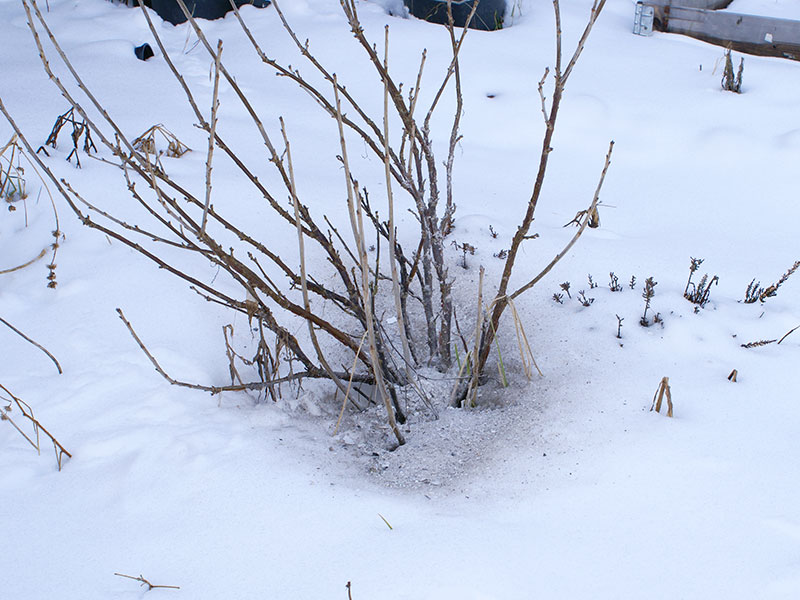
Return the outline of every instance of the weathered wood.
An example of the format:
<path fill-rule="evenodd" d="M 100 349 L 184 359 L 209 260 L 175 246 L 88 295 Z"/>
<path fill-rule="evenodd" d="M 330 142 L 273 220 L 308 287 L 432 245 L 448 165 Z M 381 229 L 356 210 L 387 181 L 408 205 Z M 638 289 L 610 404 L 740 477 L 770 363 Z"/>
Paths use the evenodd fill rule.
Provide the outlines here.
<path fill-rule="evenodd" d="M 665 0 L 657 3 L 665 5 L 672 5 L 687 8 L 714 10 L 725 9 L 734 1 L 732 0 Z"/>
<path fill-rule="evenodd" d="M 647 6 L 651 6 L 655 9 L 654 29 L 658 31 L 682 34 L 741 52 L 758 55 L 782 57 L 800 61 L 800 21 L 719 11 L 712 9 L 689 7 L 688 4 L 701 5 L 726 4 L 724 0 L 679 0 L 680 6 L 670 2 L 643 2 Z"/>

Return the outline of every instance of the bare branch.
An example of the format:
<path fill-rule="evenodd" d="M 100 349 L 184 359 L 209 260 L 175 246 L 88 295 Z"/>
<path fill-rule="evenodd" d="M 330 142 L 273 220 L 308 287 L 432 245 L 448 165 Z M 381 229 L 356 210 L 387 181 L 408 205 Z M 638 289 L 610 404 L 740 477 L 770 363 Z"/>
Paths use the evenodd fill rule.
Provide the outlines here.
<path fill-rule="evenodd" d="M 388 117 L 389 97 L 388 83 L 384 80 L 384 140 L 385 146 L 384 157 L 385 177 L 387 192 L 389 219 L 388 223 L 389 233 L 389 251 L 392 283 L 395 303 L 396 317 L 398 321 L 398 328 L 402 343 L 404 360 L 408 381 L 415 381 L 411 372 L 412 359 L 409 341 L 406 335 L 405 321 L 397 266 L 396 247 L 396 232 L 394 216 L 394 198 L 392 190 L 388 153 L 389 139 L 389 121 Z M 385 43 L 384 68 L 388 73 L 389 39 L 389 26 L 385 27 Z"/>
<path fill-rule="evenodd" d="M 180 586 L 164 585 L 157 585 L 153 584 L 143 577 L 141 574 L 137 577 L 132 576 L 119 573 L 114 573 L 115 576 L 117 576 L 134 580 L 140 582 L 142 586 L 147 586 L 147 591 L 157 588 L 168 589 L 180 589 Z"/>
<path fill-rule="evenodd" d="M 538 91 L 540 96 L 541 104 L 541 109 L 544 119 L 546 126 L 550 127 L 550 117 L 547 110 L 546 103 L 546 99 L 543 87 L 549 73 L 549 68 L 545 68 L 545 71 L 541 79 L 538 84 Z"/>
<path fill-rule="evenodd" d="M 23 269 L 35 263 L 46 255 L 47 251 L 47 248 L 43 248 L 37 256 L 30 260 L 20 265 L 10 268 L 4 270 L 0 270 L 0 275 L 7 274 Z"/>
<path fill-rule="evenodd" d="M 395 415 L 384 378 L 383 367 L 378 355 L 377 342 L 372 311 L 372 304 L 371 289 L 369 283 L 369 268 L 364 241 L 364 231 L 361 206 L 355 199 L 355 186 L 350 170 L 344 131 L 344 127 L 341 117 L 341 108 L 336 81 L 334 74 L 334 92 L 336 101 L 337 117 L 348 200 L 348 209 L 361 271 L 361 290 L 372 369 L 376 385 L 383 400 L 387 415 L 388 422 L 399 444 L 403 445 L 405 441 L 396 421 Z"/>
<path fill-rule="evenodd" d="M 311 314 L 311 309 L 308 292 L 305 257 L 304 237 L 300 223 L 299 212 L 299 203 L 297 197 L 293 165 L 291 155 L 291 148 L 283 119 L 280 118 L 281 130 L 284 141 L 290 179 L 292 201 L 295 213 L 298 241 L 300 264 L 300 273 L 304 307 L 307 312 Z M 318 341 L 314 327 L 310 320 L 306 320 L 311 341 L 321 365 L 331 379 L 345 396 L 345 402 L 349 395 L 349 384 L 346 389 L 344 384 L 336 377 L 328 363 Z M 360 344 L 356 354 L 356 360 L 360 354 L 361 346 Z M 354 365 L 353 372 L 356 370 Z"/>
<path fill-rule="evenodd" d="M 609 167 L 614 144 L 613 140 L 609 145 L 609 149 L 606 157 L 604 166 L 592 201 L 588 209 L 586 210 L 579 228 L 568 243 L 537 276 L 508 296 L 513 300 L 520 295 L 532 287 L 542 279 L 566 254 L 572 248 L 589 224 L 592 218 L 592 214 L 596 211 L 598 205 L 600 192 L 607 172 Z"/>
<path fill-rule="evenodd" d="M 117 307 L 116 311 L 127 328 L 130 334 L 153 365 L 158 373 L 171 384 L 176 386 L 189 388 L 209 392 L 214 395 L 227 391 L 235 391 L 258 390 L 279 385 L 287 382 L 305 378 L 319 377 L 319 375 L 312 372 L 303 372 L 267 381 L 263 381 L 226 386 L 208 386 L 176 380 L 169 375 L 164 370 L 136 333 L 132 326 L 125 316 L 121 309 Z"/>
<path fill-rule="evenodd" d="M 25 402 L 13 394 L 4 386 L 0 383 L 0 389 L 4 391 L 9 397 L 4 400 L 15 403 L 21 413 L 33 426 L 33 433 L 35 440 L 29 436 L 14 422 L 10 416 L 11 410 L 11 404 L 7 407 L 0 407 L 0 420 L 7 421 L 41 454 L 40 436 L 40 432 L 44 434 L 52 443 L 55 453 L 58 470 L 61 471 L 63 464 L 63 459 L 64 455 L 72 459 L 72 456 L 61 444 L 35 417 L 32 408 Z"/>
<path fill-rule="evenodd" d="M 800 329 L 800 325 L 798 325 L 790 330 L 784 335 L 783 335 L 777 343 L 779 344 L 785 340 L 790 334 L 799 329 Z"/>
<path fill-rule="evenodd" d="M 25 340 L 39 349 L 50 358 L 55 365 L 59 373 L 63 375 L 63 371 L 58 361 L 45 347 L 33 340 L 0 316 L 0 323 L 5 325 Z"/>
<path fill-rule="evenodd" d="M 595 0 L 591 10 L 590 17 L 584 30 L 576 46 L 576 48 L 566 68 L 560 78 L 562 83 L 565 84 L 584 48 L 593 27 L 605 5 L 606 0 Z"/>
<path fill-rule="evenodd" d="M 217 113 L 219 105 L 218 97 L 219 87 L 220 63 L 223 45 L 222 40 L 218 40 L 217 51 L 215 56 L 214 69 L 214 80 L 211 111 L 211 122 L 209 132 L 206 171 L 206 189 L 205 202 L 201 226 L 201 236 L 205 234 L 209 208 L 211 199 L 211 180 L 212 162 L 217 121 Z"/>

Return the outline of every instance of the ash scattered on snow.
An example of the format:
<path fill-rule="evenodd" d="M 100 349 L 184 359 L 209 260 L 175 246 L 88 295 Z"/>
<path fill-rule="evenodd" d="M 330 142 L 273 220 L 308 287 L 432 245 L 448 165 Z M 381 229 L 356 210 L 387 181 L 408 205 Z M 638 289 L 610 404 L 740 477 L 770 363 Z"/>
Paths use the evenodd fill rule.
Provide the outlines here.
<path fill-rule="evenodd" d="M 407 398 L 408 421 L 400 428 L 407 443 L 399 447 L 387 424 L 383 406 L 376 404 L 363 411 L 347 410 L 338 430 L 333 436 L 341 402 L 313 393 L 287 400 L 285 407 L 295 418 L 305 414 L 304 425 L 297 424 L 312 435 L 317 447 L 304 448 L 309 459 L 330 474 L 344 474 L 383 487 L 441 495 L 451 492 L 484 473 L 501 453 L 513 452 L 517 449 L 539 443 L 542 406 L 530 392 L 529 385 L 539 385 L 545 397 L 549 386 L 540 380 L 531 384 L 525 381 L 504 390 L 493 383 L 482 386 L 476 408 L 465 409 L 447 407 L 450 390 L 448 384 L 428 385 L 433 410 L 414 395 Z"/>

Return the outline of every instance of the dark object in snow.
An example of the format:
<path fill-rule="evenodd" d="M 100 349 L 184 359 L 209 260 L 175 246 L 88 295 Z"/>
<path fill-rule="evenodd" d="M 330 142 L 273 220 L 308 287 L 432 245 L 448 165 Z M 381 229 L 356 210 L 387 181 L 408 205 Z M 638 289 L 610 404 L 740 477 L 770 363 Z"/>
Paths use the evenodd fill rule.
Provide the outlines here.
<path fill-rule="evenodd" d="M 194 17 L 212 20 L 224 17 L 231 9 L 229 0 L 184 0 L 187 8 Z M 177 0 L 151 0 L 150 4 L 153 10 L 163 19 L 175 25 L 183 23 L 187 20 Z M 267 7 L 271 0 L 236 0 L 237 7 L 249 4 L 259 8 Z"/>
<path fill-rule="evenodd" d="M 154 53 L 151 47 L 148 43 L 146 43 L 139 46 L 134 49 L 135 56 L 140 60 L 145 61 L 154 56 Z"/>
<path fill-rule="evenodd" d="M 506 0 L 480 0 L 475 13 L 469 25 L 469 28 L 492 31 L 502 28 L 506 5 Z M 403 0 L 413 16 L 433 23 L 444 24 L 448 22 L 447 0 Z M 474 5 L 477 0 L 451 0 L 452 12 L 455 26 L 460 28 L 464 26 Z"/>

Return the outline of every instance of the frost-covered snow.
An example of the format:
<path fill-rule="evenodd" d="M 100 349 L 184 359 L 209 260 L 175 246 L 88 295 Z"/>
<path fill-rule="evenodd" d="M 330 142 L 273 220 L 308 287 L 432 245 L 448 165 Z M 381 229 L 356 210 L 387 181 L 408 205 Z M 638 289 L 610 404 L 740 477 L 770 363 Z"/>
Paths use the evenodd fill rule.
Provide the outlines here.
<path fill-rule="evenodd" d="M 243 394 L 210 395 L 170 386 L 154 370 L 114 313 L 120 306 L 169 373 L 182 379 L 220 386 L 229 381 L 221 328 L 233 318 L 121 245 L 81 226 L 60 198 L 55 198 L 64 238 L 57 253 L 57 289 L 46 288 L 46 259 L 0 278 L 0 316 L 52 351 L 65 370 L 59 376 L 47 356 L 0 326 L 0 383 L 31 405 L 39 419 L 73 455 L 60 473 L 46 443 L 40 457 L 8 423 L 0 422 L 0 597 L 14 599 L 232 598 L 345 599 L 349 580 L 353 599 L 703 598 L 797 598 L 800 594 L 800 371 L 800 330 L 778 343 L 745 350 L 741 343 L 779 338 L 800 323 L 800 273 L 763 304 L 740 303 L 750 279 L 773 284 L 800 255 L 797 169 L 800 156 L 800 62 L 746 56 L 743 95 L 720 91 L 722 49 L 666 33 L 647 38 L 631 35 L 633 2 L 610 0 L 567 88 L 542 203 L 517 277 L 535 274 L 573 234 L 562 226 L 590 202 L 610 139 L 617 143 L 602 195 L 601 228 L 588 232 L 550 276 L 516 303 L 544 377 L 525 380 L 510 321 L 501 336 L 511 388 L 486 385 L 479 409 L 411 415 L 405 447 L 389 452 L 385 428 L 368 416 L 348 414 L 336 436 L 331 436 L 339 408 L 326 386 L 309 384 L 274 403 Z M 522 1 L 509 29 L 468 34 L 463 53 L 465 113 L 456 169 L 458 214 L 453 239 L 479 248 L 463 271 L 452 248 L 460 319 L 473 315 L 479 264 L 495 282 L 501 262 L 492 255 L 508 245 L 530 193 L 543 128 L 536 84 L 552 60 L 552 3 Z M 197 151 L 169 164 L 173 173 L 203 176 L 205 141 L 161 57 L 138 62 L 131 49 L 151 38 L 139 12 L 99 0 L 50 0 L 49 23 L 70 57 L 125 131 L 135 135 L 160 121 Z M 210 39 L 222 38 L 234 71 L 272 129 L 283 114 L 292 139 L 300 190 L 313 208 L 344 219 L 333 123 L 301 92 L 262 69 L 233 18 L 203 24 Z M 66 104 L 42 70 L 18 0 L 0 0 L 0 97 L 34 144 L 42 144 Z M 381 109 L 382 89 L 359 53 L 334 0 L 283 0 L 284 9 L 302 37 L 376 111 Z M 449 41 L 442 27 L 386 15 L 383 3 L 359 2 L 367 33 L 377 41 L 390 23 L 393 67 L 410 85 L 423 47 L 429 49 L 428 74 L 446 68 Z M 0 213 L 0 270 L 26 262 L 52 241 L 53 209 L 32 175 L 28 204 Z M 115 168 L 87 158 L 80 172 L 65 162 L 65 143 L 46 162 L 93 200 L 127 208 Z M 183 26 L 159 29 L 190 83 L 210 103 L 209 60 Z M 263 152 L 232 92 L 223 86 L 221 129 L 257 161 Z M 277 56 L 293 56 L 273 9 L 242 10 L 254 32 Z M 707 306 L 698 312 L 682 297 L 691 256 L 705 258 L 698 274 L 720 275 Z M 591 1 L 563 2 L 565 45 L 575 43 Z M 640 328 L 642 282 L 651 275 L 658 283 L 652 307 L 664 324 Z M 248 215 L 270 242 L 292 254 L 295 238 L 270 226 L 267 211 Z M 675 418 L 648 412 L 654 393 L 662 376 L 670 377 Z M 236 211 L 237 183 L 220 163 L 214 191 Z M 564 281 L 595 300 L 589 307 L 551 300 Z M 790 17 L 796 2 L 737 0 L 731 8 L 774 6 Z M 181 587 L 148 591 L 114 572 Z M 249 342 L 246 320 L 233 321 L 241 345 Z M 610 271 L 618 275 L 623 291 L 609 291 Z M 0 145 L 12 134 L 1 120 Z M 619 340 L 616 315 L 625 318 Z M 412 216 L 401 225 L 413 233 Z"/>

